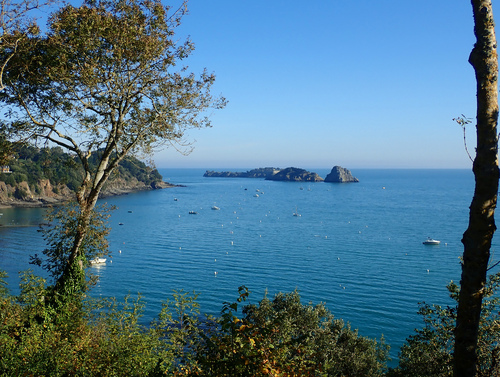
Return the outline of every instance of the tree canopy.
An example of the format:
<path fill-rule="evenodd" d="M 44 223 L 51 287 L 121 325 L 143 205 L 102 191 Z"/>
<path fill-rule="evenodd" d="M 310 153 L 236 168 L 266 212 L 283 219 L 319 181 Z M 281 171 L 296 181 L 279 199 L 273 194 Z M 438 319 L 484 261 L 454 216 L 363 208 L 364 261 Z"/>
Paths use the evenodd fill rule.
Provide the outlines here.
<path fill-rule="evenodd" d="M 84 255 L 81 245 L 89 228 L 90 220 L 100 192 L 113 171 L 128 153 L 147 152 L 160 145 L 182 143 L 186 129 L 211 126 L 205 111 L 211 108 L 219 109 L 225 106 L 224 97 L 213 97 L 210 91 L 216 77 L 204 71 L 198 75 L 187 72 L 187 67 L 180 65 L 194 50 L 194 44 L 189 39 L 181 43 L 176 42 L 175 31 L 186 11 L 186 1 L 175 11 L 162 5 L 161 1 L 115 0 L 87 0 L 79 7 L 67 5 L 55 12 L 49 19 L 47 33 L 40 35 L 31 34 L 20 40 L 15 54 L 4 46 L 0 59 L 7 62 L 4 73 L 5 88 L 0 94 L 0 100 L 5 104 L 7 114 L 3 125 L 11 139 L 37 141 L 42 140 L 62 147 L 78 156 L 85 173 L 76 194 L 79 209 L 72 247 L 67 252 L 67 268 L 62 274 L 55 289 L 63 291 L 76 261 Z M 90 163 L 96 151 L 100 151 L 95 165 Z"/>

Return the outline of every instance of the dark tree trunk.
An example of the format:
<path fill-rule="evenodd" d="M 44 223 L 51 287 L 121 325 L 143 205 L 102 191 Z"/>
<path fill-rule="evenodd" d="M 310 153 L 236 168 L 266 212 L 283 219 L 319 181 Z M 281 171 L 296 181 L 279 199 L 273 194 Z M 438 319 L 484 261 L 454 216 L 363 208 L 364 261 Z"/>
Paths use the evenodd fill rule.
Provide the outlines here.
<path fill-rule="evenodd" d="M 475 70 L 477 85 L 477 146 L 473 169 L 475 180 L 475 190 L 470 208 L 469 225 L 463 236 L 462 242 L 464 246 L 462 273 L 455 336 L 454 365 L 454 377 L 475 376 L 477 371 L 477 345 L 479 324 L 484 287 L 486 282 L 491 242 L 495 229 L 494 212 L 496 207 L 499 175 L 497 154 L 498 150 L 497 124 L 498 118 L 498 88 L 497 84 L 498 66 L 494 25 L 491 0 L 471 0 L 475 25 L 474 30 L 477 41 L 468 60 Z"/>

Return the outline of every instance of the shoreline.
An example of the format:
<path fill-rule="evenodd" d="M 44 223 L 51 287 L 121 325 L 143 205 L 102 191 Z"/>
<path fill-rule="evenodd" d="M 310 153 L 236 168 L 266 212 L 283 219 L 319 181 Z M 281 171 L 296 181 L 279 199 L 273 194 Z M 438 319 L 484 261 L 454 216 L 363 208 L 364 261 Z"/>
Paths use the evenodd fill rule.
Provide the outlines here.
<path fill-rule="evenodd" d="M 51 197 L 40 197 L 36 199 L 25 200 L 11 199 L 7 202 L 0 202 L 0 209 L 15 208 L 45 208 L 64 204 L 74 199 L 74 195 L 70 197 L 61 197 L 57 198 Z M 126 189 L 122 188 L 109 189 L 100 195 L 100 199 L 109 197 L 118 196 L 144 191 L 156 190 L 179 187 L 186 187 L 183 185 L 178 185 L 167 182 L 161 182 L 156 185 L 156 187 L 138 187 Z"/>

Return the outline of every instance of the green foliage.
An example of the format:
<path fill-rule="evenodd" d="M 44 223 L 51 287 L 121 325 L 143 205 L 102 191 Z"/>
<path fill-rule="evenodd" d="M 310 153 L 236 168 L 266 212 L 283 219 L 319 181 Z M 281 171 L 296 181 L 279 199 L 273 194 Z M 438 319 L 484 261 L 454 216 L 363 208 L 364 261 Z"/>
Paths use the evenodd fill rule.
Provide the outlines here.
<path fill-rule="evenodd" d="M 59 184 L 66 185 L 70 190 L 75 191 L 80 187 L 84 176 L 82 166 L 74 156 L 64 152 L 62 148 L 58 147 L 48 148 L 40 148 L 28 145 L 11 145 L 11 157 L 8 162 L 12 174 L 0 174 L 0 180 L 14 187 L 22 182 L 28 182 L 29 185 L 35 192 L 38 186 L 38 182 L 42 179 L 48 179 L 56 192 Z M 112 178 L 119 178 L 129 181 L 134 178 L 148 186 L 152 186 L 156 183 L 162 181 L 162 177 L 156 169 L 149 167 L 143 162 L 132 156 L 127 156 L 119 165 L 116 172 Z M 90 162 L 90 167 L 95 170 L 99 160 L 100 152 L 96 152 L 91 155 Z M 15 197 L 19 199 L 24 199 L 26 194 L 25 190 L 20 188 Z"/>
<path fill-rule="evenodd" d="M 9 296 L 9 291 L 7 287 L 7 284 L 5 280 L 8 276 L 8 275 L 5 271 L 1 270 L 0 271 L 0 299 L 4 298 Z"/>
<path fill-rule="evenodd" d="M 258 306 L 248 305 L 243 309 L 243 318 L 238 318 L 237 313 L 243 301 L 247 300 L 249 292 L 245 287 L 240 287 L 240 295 L 235 303 L 224 303 L 220 317 L 201 322 L 199 318 L 199 307 L 196 301 L 197 295 L 179 291 L 164 303 L 158 319 L 149 326 L 141 325 L 144 303 L 139 295 L 135 300 L 127 296 L 122 303 L 114 299 L 84 299 L 80 305 L 66 306 L 63 312 L 55 312 L 46 297 L 50 289 L 44 280 L 27 271 L 22 276 L 21 293 L 18 297 L 2 296 L 0 300 L 0 376 L 37 375 L 66 376 L 71 375 L 129 376 L 379 376 L 387 355 L 385 346 L 361 337 L 337 320 L 322 306 L 301 305 L 297 292 L 276 295 L 273 301 L 264 298 Z"/>
<path fill-rule="evenodd" d="M 48 246 L 43 252 L 46 258 L 42 259 L 36 255 L 32 258 L 32 263 L 42 266 L 52 277 L 56 279 L 62 274 L 66 267 L 70 251 L 73 245 L 75 235 L 78 225 L 78 219 L 80 215 L 80 208 L 75 202 L 71 202 L 64 205 L 49 209 L 45 216 L 45 223 L 41 226 L 40 231 Z M 104 204 L 92 210 L 87 231 L 84 239 L 80 247 L 81 254 L 85 257 L 82 261 L 84 266 L 88 266 L 93 259 L 97 257 L 102 256 L 108 252 L 108 242 L 106 238 L 111 229 L 107 226 L 110 213 L 114 208 Z"/>
<path fill-rule="evenodd" d="M 144 306 L 139 297 L 135 302 L 127 298 L 121 304 L 113 300 L 94 300 L 84 301 L 84 308 L 68 307 L 63 320 L 52 316 L 53 312 L 43 299 L 46 291 L 42 281 L 28 273 L 26 285 L 17 302 L 13 300 L 0 300 L 0 376 L 38 375 L 65 376 L 71 375 L 114 376 L 164 375 L 159 366 L 172 364 L 168 358 L 167 345 L 155 328 L 145 328 L 138 323 Z"/>
<path fill-rule="evenodd" d="M 58 314 L 58 320 L 65 321 L 65 314 L 74 313 L 76 308 L 80 308 L 82 299 L 95 280 L 93 276 L 87 274 L 84 268 L 90 266 L 90 261 L 108 252 L 108 243 L 106 238 L 110 230 L 107 225 L 107 221 L 110 215 L 110 209 L 105 205 L 96 208 L 90 212 L 86 233 L 79 247 L 79 254 L 74 261 L 70 263 L 71 253 L 74 243 L 75 235 L 78 230 L 81 215 L 79 206 L 72 202 L 63 206 L 52 208 L 45 216 L 45 224 L 41 225 L 41 231 L 48 246 L 43 252 L 43 256 L 35 255 L 31 257 L 30 263 L 40 266 L 49 273 L 54 283 L 48 290 L 46 294 L 47 305 L 53 308 Z M 62 279 L 65 284 L 59 285 Z"/>
<path fill-rule="evenodd" d="M 399 357 L 399 366 L 395 369 L 390 371 L 389 376 L 409 376 L 422 377 L 426 376 L 447 377 L 453 375 L 453 362 L 454 332 L 456 320 L 456 306 L 442 307 L 438 305 L 430 305 L 422 303 L 418 313 L 423 316 L 424 328 L 416 330 L 415 335 L 411 335 L 401 349 Z M 486 377 L 500 375 L 500 298 L 497 293 L 500 286 L 500 273 L 489 277 L 484 293 L 479 331 L 477 377 Z M 453 300 L 458 301 L 459 287 L 452 282 L 447 287 Z"/>
<path fill-rule="evenodd" d="M 388 347 L 383 343 L 361 337 L 341 320 L 336 320 L 324 305 L 303 305 L 297 292 L 285 294 L 279 292 L 272 301 L 266 297 L 258 305 L 247 305 L 242 309 L 242 318 L 236 316 L 239 304 L 248 298 L 249 291 L 244 287 L 240 287 L 240 296 L 236 303 L 225 303 L 220 317 L 217 322 L 219 326 L 210 328 L 201 349 L 197 350 L 198 372 L 192 374 L 208 376 L 266 376 L 273 375 L 296 376 L 379 376 L 383 374 L 387 357 Z"/>

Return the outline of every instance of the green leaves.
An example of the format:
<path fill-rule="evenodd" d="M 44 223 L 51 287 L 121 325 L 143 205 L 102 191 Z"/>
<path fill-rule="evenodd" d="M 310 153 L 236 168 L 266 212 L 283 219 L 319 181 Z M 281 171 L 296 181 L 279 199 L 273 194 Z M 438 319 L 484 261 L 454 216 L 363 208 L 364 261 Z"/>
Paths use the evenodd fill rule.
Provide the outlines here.
<path fill-rule="evenodd" d="M 240 316 L 236 315 L 240 302 L 247 301 L 249 292 L 246 287 L 240 287 L 238 300 L 232 303 L 224 303 L 218 328 L 214 328 L 206 335 L 207 340 L 197 352 L 198 367 L 208 376 L 261 376 L 276 375 L 339 376 L 343 375 L 362 376 L 382 376 L 388 350 L 383 341 L 377 342 L 359 336 L 341 321 L 334 319 L 332 314 L 322 305 L 302 305 L 298 292 L 285 294 L 279 292 L 272 301 L 266 297 L 257 305 L 248 305 L 243 308 Z"/>
<path fill-rule="evenodd" d="M 424 327 L 415 331 L 415 334 L 408 337 L 400 352 L 399 365 L 396 369 L 391 371 L 390 376 L 452 376 L 453 350 L 455 339 L 455 326 L 457 314 L 456 306 L 443 307 L 438 305 L 430 305 L 423 303 L 420 307 L 418 313 L 423 317 Z M 497 351 L 500 340 L 500 297 L 498 297 L 498 290 L 500 286 L 500 273 L 489 276 L 487 284 L 484 288 L 484 296 L 479 331 L 478 354 L 478 368 L 477 375 L 486 377 L 499 374 L 500 356 Z M 459 286 L 452 281 L 447 287 L 452 299 L 458 302 Z"/>

